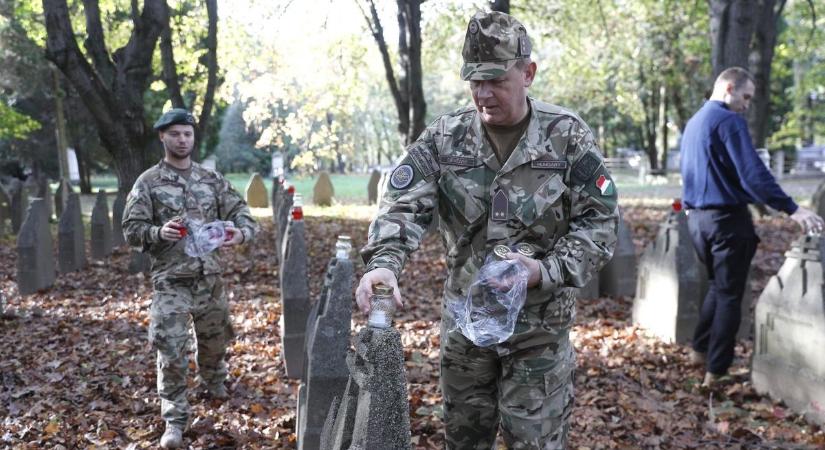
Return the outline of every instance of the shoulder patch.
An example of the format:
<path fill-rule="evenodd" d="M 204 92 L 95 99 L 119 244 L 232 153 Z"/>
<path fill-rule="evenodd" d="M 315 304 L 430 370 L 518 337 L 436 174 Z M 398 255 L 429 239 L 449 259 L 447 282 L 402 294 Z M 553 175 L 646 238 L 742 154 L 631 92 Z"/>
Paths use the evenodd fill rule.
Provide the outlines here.
<path fill-rule="evenodd" d="M 599 167 L 600 163 L 599 159 L 591 153 L 586 153 L 572 166 L 572 174 L 578 181 L 585 181 L 591 178 Z"/>
<path fill-rule="evenodd" d="M 390 177 L 390 185 L 396 189 L 403 189 L 407 187 L 412 183 L 413 179 L 413 171 L 412 167 L 408 164 L 404 164 L 397 167 L 392 173 Z"/>
<path fill-rule="evenodd" d="M 412 161 L 420 172 L 424 178 L 426 178 L 439 171 L 440 167 L 438 163 L 430 151 L 420 145 L 408 149 L 408 152 Z"/>

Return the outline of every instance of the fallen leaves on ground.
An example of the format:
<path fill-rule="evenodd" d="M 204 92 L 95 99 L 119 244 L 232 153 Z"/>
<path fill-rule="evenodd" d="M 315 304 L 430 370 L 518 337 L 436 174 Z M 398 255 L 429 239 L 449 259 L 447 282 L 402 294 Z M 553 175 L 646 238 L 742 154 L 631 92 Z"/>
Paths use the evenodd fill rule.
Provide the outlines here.
<path fill-rule="evenodd" d="M 84 272 L 61 275 L 52 289 L 24 297 L 16 295 L 14 241 L 0 241 L 0 288 L 10 296 L 7 313 L 0 322 L 0 445 L 13 448 L 55 448 L 134 449 L 155 447 L 163 429 L 155 387 L 155 359 L 145 340 L 152 289 L 147 276 L 127 274 L 128 254 L 121 248 L 106 263 L 92 263 Z M 579 354 L 570 449 L 631 448 L 820 448 L 825 445 L 825 433 L 779 403 L 756 393 L 748 382 L 747 363 L 752 347 L 748 341 L 739 346 L 731 381 L 713 395 L 698 388 L 703 371 L 690 365 L 685 346 L 663 343 L 630 324 L 631 298 L 581 300 L 573 339 Z M 274 240 L 271 222 L 266 220 L 256 244 L 224 252 L 227 269 L 225 275 L 237 338 L 229 349 L 231 399 L 223 402 L 199 398 L 191 380 L 192 427 L 184 436 L 190 448 L 296 448 L 295 413 L 297 382 L 286 379 L 280 355 L 278 283 L 272 251 Z M 438 387 L 440 298 L 446 267 L 441 240 L 431 235 L 411 258 L 400 282 L 406 305 L 396 321 L 404 344 L 414 448 L 443 449 L 442 405 Z M 352 235 L 356 249 L 364 243 L 368 222 L 330 217 L 307 217 L 312 298 L 319 296 L 326 266 L 338 234 Z M 755 259 L 752 286 L 756 297 L 784 260 L 784 253 L 797 233 L 793 224 L 781 217 L 756 220 L 762 242 Z M 639 252 L 654 237 L 667 209 L 630 207 L 623 210 Z M 355 312 L 354 328 L 362 327 L 366 318 Z M 363 274 L 363 264 L 356 262 L 356 276 Z"/>

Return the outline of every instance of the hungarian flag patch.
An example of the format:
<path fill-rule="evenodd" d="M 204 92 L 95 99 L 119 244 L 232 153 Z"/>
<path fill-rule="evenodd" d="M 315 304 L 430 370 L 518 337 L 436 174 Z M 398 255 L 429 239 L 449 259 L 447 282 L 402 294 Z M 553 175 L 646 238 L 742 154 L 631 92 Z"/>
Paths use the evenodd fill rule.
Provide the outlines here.
<path fill-rule="evenodd" d="M 603 175 L 600 175 L 596 181 L 596 185 L 599 189 L 603 197 L 604 196 L 608 196 L 613 195 L 614 191 L 613 182 L 609 179 Z"/>

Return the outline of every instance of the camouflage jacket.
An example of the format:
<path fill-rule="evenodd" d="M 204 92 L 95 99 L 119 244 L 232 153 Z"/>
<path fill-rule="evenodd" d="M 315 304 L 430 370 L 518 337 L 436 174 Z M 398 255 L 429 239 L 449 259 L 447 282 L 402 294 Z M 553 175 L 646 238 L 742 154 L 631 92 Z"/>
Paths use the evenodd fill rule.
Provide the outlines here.
<path fill-rule="evenodd" d="M 195 276 L 201 274 L 216 274 L 222 271 L 219 249 L 199 258 L 190 257 L 184 251 L 184 241 L 171 242 L 160 240 L 159 235 L 162 225 L 176 216 L 199 218 L 205 223 L 220 220 L 233 221 L 243 234 L 245 243 L 254 238 L 258 228 L 245 201 L 222 175 L 193 162 L 191 175 L 188 181 L 162 161 L 139 176 L 127 198 L 122 224 L 125 237 L 130 246 L 138 251 L 147 252 L 151 258 L 153 279 Z"/>
<path fill-rule="evenodd" d="M 485 136 L 480 118 L 474 108 L 466 108 L 437 118 L 407 150 L 406 154 L 390 176 L 378 215 L 370 226 L 367 245 L 361 250 L 368 269 L 387 268 L 399 276 L 408 255 L 416 250 L 436 211 L 439 217 L 438 227 L 447 251 L 448 277 L 445 288 L 445 300 L 457 299 L 463 296 L 487 256 L 497 244 L 513 245 L 524 242 L 536 247 L 542 274 L 540 286 L 528 290 L 527 304 L 545 303 L 555 297 L 573 299 L 576 287 L 581 287 L 611 258 L 616 242 L 617 216 L 617 194 L 612 180 L 604 165 L 591 131 L 575 113 L 529 98 L 532 113 L 528 127 L 509 159 L 502 166 Z"/>

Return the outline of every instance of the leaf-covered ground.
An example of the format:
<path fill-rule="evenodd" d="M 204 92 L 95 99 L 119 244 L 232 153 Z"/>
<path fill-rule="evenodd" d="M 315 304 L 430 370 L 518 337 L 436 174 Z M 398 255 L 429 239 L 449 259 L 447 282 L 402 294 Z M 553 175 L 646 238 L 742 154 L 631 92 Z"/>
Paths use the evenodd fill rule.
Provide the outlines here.
<path fill-rule="evenodd" d="M 54 289 L 21 298 L 16 294 L 14 241 L 0 240 L 0 288 L 10 297 L 7 313 L 0 322 L 0 446 L 11 448 L 149 448 L 156 444 L 163 429 L 155 387 L 155 363 L 146 341 L 147 312 L 152 297 L 148 279 L 140 275 L 130 275 L 125 272 L 128 256 L 120 249 L 109 262 L 94 264 L 84 272 L 60 276 Z M 686 347 L 662 343 L 629 324 L 632 298 L 581 300 L 574 341 L 578 350 L 577 395 L 572 424 L 571 448 L 823 448 L 825 434 L 780 404 L 756 394 L 748 382 L 747 365 L 751 344 L 739 345 L 731 382 L 713 394 L 698 389 L 703 371 L 689 365 Z M 278 282 L 274 274 L 272 226 L 266 219 L 258 243 L 226 254 L 228 269 L 225 273 L 237 337 L 229 351 L 231 400 L 224 402 L 201 400 L 192 389 L 193 425 L 184 437 L 191 448 L 294 448 L 296 383 L 286 379 L 280 360 Z M 408 306 L 397 321 L 404 341 L 415 449 L 443 448 L 440 396 L 438 391 L 439 303 L 445 268 L 442 244 L 432 235 L 411 259 L 400 284 Z M 337 234 L 351 234 L 357 247 L 363 244 L 367 221 L 308 216 L 311 286 L 314 297 L 320 291 L 323 274 Z M 752 288 L 756 296 L 782 262 L 784 252 L 797 232 L 786 218 L 758 219 L 762 243 L 756 257 Z M 666 209 L 629 207 L 624 214 L 633 229 L 638 251 L 653 237 Z M 364 316 L 355 313 L 355 327 L 363 326 Z"/>

